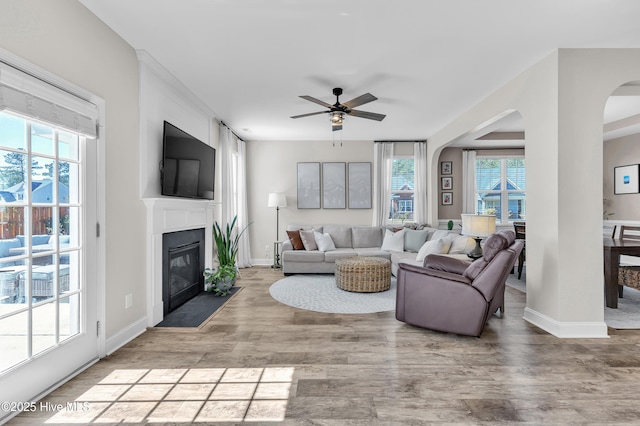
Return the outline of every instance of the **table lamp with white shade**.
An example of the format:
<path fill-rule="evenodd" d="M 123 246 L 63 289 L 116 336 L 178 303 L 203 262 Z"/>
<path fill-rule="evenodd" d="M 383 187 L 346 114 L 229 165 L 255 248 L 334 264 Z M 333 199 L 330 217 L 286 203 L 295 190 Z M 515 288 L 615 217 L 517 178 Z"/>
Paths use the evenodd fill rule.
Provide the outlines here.
<path fill-rule="evenodd" d="M 279 209 L 282 207 L 287 207 L 287 203 L 285 194 L 280 192 L 273 192 L 268 194 L 268 207 L 275 207 L 277 212 L 276 231 L 276 242 L 280 241 L 279 240 Z M 279 254 L 276 250 L 275 257 L 276 255 L 275 264 L 276 267 L 280 266 Z"/>
<path fill-rule="evenodd" d="M 468 257 L 475 259 L 482 257 L 482 250 L 480 243 L 482 239 L 494 233 L 496 229 L 496 215 L 467 214 L 461 214 L 462 222 L 462 229 L 461 234 L 466 235 L 472 238 L 476 241 L 476 247 L 468 253 Z"/>

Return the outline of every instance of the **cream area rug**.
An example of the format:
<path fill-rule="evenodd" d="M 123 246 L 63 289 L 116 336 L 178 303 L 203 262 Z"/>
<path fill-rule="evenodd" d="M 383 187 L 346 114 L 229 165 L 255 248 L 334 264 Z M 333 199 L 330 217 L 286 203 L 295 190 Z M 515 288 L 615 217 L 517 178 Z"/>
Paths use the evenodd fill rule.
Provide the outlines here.
<path fill-rule="evenodd" d="M 269 289 L 270 295 L 276 300 L 288 306 L 316 312 L 346 314 L 361 314 L 391 311 L 395 310 L 396 284 L 396 278 L 392 277 L 391 288 L 386 291 L 374 293 L 359 293 L 342 290 L 336 286 L 334 275 L 313 275 L 301 274 L 287 277 L 276 282 Z"/>
<path fill-rule="evenodd" d="M 604 318 L 607 326 L 616 329 L 640 329 L 640 291 L 625 286 L 623 298 L 618 298 L 618 308 L 614 309 L 604 306 Z M 522 280 L 518 280 L 516 275 L 510 275 L 507 280 L 506 284 L 511 287 L 526 293 L 526 286 L 525 281 L 526 277 L 523 272 Z"/>

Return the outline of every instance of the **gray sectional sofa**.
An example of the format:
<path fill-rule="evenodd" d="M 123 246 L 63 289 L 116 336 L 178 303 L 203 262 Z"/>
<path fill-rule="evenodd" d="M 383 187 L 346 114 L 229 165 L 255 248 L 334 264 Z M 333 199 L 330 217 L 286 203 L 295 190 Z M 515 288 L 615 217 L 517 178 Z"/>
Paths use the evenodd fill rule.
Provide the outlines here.
<path fill-rule="evenodd" d="M 311 226 L 288 225 L 287 231 L 293 233 L 302 230 L 313 230 L 322 234 L 328 234 L 336 248 L 324 251 L 316 249 L 301 248 L 295 249 L 291 239 L 283 242 L 281 257 L 283 274 L 288 275 L 302 273 L 335 273 L 335 260 L 343 257 L 360 256 L 382 257 L 390 260 L 392 264 L 392 274 L 396 274 L 398 264 L 402 262 L 417 265 L 422 265 L 422 261 L 417 259 L 418 253 L 427 241 L 432 241 L 433 248 L 437 253 L 463 259 L 468 259 L 466 254 L 475 244 L 474 240 L 449 231 L 426 228 L 417 230 L 404 228 L 401 243 L 392 247 L 385 241 L 385 237 L 392 232 L 385 227 L 365 226 L 333 225 Z M 440 244 L 440 240 L 446 241 L 446 244 Z"/>

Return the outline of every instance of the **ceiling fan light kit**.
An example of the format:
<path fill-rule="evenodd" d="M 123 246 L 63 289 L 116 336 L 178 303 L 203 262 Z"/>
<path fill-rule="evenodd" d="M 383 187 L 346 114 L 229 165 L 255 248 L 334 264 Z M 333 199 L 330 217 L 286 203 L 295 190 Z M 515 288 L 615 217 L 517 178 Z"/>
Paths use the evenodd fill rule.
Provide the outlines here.
<path fill-rule="evenodd" d="M 377 98 L 369 93 L 364 94 L 344 103 L 340 103 L 339 97 L 343 92 L 342 88 L 334 88 L 333 93 L 336 97 L 336 102 L 332 105 L 308 95 L 299 96 L 304 99 L 326 107 L 328 110 L 292 116 L 291 118 L 295 119 L 320 114 L 329 113 L 333 131 L 341 130 L 344 119 L 349 115 L 356 117 L 379 121 L 382 121 L 387 115 L 352 109 L 358 106 L 377 100 Z"/>

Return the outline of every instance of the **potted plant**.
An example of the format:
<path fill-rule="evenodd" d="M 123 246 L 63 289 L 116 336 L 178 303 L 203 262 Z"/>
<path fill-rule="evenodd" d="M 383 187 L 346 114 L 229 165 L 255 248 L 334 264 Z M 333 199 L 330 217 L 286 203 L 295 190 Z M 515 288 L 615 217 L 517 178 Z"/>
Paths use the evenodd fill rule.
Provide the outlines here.
<path fill-rule="evenodd" d="M 217 295 L 222 296 L 229 294 L 231 288 L 235 283 L 237 275 L 236 258 L 239 240 L 241 236 L 248 226 L 239 232 L 233 232 L 237 221 L 237 216 L 234 216 L 233 221 L 225 226 L 224 233 L 217 221 L 213 225 L 213 235 L 217 250 L 218 267 L 215 271 L 209 268 L 204 271 L 205 287 L 205 291 L 213 292 Z"/>

